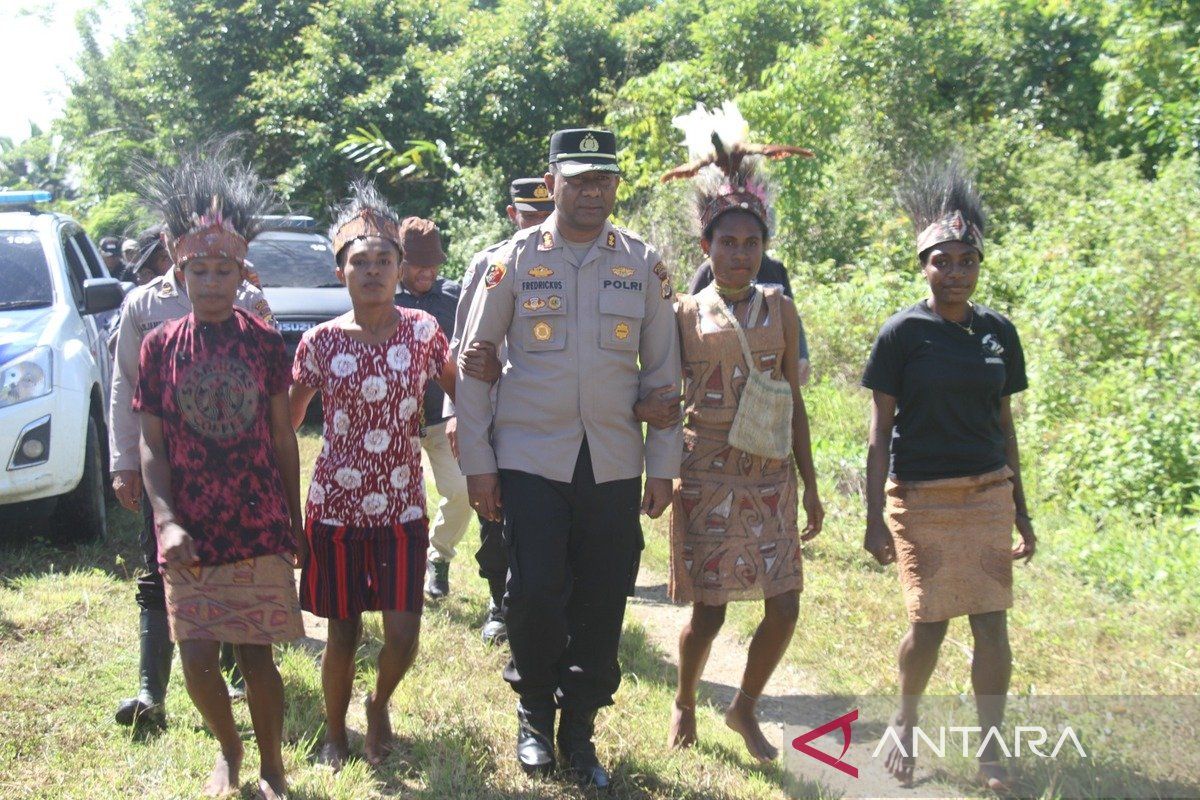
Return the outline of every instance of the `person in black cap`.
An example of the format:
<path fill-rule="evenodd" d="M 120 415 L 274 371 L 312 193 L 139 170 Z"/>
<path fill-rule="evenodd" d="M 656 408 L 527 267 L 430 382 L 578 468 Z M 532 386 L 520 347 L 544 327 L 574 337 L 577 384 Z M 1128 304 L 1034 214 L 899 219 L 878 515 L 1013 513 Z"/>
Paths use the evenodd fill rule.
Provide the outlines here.
<path fill-rule="evenodd" d="M 456 397 L 460 459 L 472 503 L 481 517 L 502 522 L 508 561 L 506 601 L 511 659 L 503 675 L 519 696 L 517 757 L 529 774 L 545 774 L 555 766 L 555 743 L 562 763 L 581 784 L 607 787 L 611 779 L 597 759 L 593 738 L 597 710 L 611 704 L 621 676 L 617 653 L 627 598 L 634 589 L 643 542 L 638 509 L 655 519 L 669 506 L 673 478 L 678 477 L 683 444 L 679 423 L 643 434 L 633 406 L 656 387 L 678 389 L 681 377 L 671 278 L 653 247 L 610 222 L 620 176 L 614 134 L 601 129 L 572 129 L 553 134 L 546 183 L 556 211 L 539 226 L 522 231 L 492 255 L 472 303 L 462 341 L 507 342 L 508 356 L 493 405 L 489 384 L 463 372 Z M 555 736 L 556 706 L 562 713 Z"/>
<path fill-rule="evenodd" d="M 163 226 L 156 225 L 142 231 L 138 237 L 138 256 L 128 264 L 121 279 L 143 285 L 166 273 L 173 265 L 161 237 Z"/>
<path fill-rule="evenodd" d="M 455 315 L 454 328 L 450 343 L 451 357 L 457 361 L 461 353 L 463 361 L 462 368 L 480 380 L 493 384 L 499 377 L 501 364 L 506 358 L 506 349 L 501 343 L 498 359 L 496 348 L 489 343 L 480 343 L 464 350 L 460 347 L 464 327 L 472 299 L 492 255 L 509 241 L 504 239 L 475 254 L 462 278 L 461 293 Z M 502 523 L 479 516 L 480 530 L 480 549 L 475 553 L 480 575 L 488 582 L 491 602 L 481 633 L 484 644 L 504 644 L 508 637 L 504 611 L 504 594 L 508 564 L 502 536 Z M 516 178 L 509 185 L 510 202 L 506 209 L 508 218 L 517 229 L 521 230 L 540 225 L 554 211 L 554 204 L 543 178 Z M 443 413 L 447 419 L 446 433 L 457 456 L 457 423 L 453 402 L 446 396 Z"/>
<path fill-rule="evenodd" d="M 110 275 L 114 277 L 120 277 L 125 265 L 121 257 L 121 240 L 114 236 L 105 236 L 100 241 L 98 247 Z"/>

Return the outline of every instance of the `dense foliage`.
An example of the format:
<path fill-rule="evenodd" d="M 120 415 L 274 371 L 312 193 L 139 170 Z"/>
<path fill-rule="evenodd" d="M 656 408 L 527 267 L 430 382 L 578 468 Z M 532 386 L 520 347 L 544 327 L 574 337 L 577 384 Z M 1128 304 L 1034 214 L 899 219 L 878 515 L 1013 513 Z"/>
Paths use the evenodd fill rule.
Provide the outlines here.
<path fill-rule="evenodd" d="M 912 253 L 912 234 L 891 197 L 896 175 L 911 159 L 957 147 L 977 171 L 992 221 L 979 299 L 1014 318 L 1025 340 L 1034 388 L 1021 401 L 1026 454 L 1042 498 L 1094 512 L 1122 508 L 1147 516 L 1195 511 L 1200 488 L 1200 300 L 1196 264 L 1200 256 L 1200 2 L 1184 0 L 538 0 L 139 0 L 131 33 L 103 53 L 81 19 L 85 48 L 66 113 L 52 131 L 19 146 L 0 142 L 0 183 L 47 185 L 62 193 L 65 162 L 81 176 L 74 207 L 95 233 L 135 223 L 125 166 L 133 155 L 168 155 L 179 145 L 219 131 L 243 131 L 250 154 L 296 209 L 320 214 L 360 168 L 339 145 L 365 131 L 404 150 L 410 143 L 444 141 L 446 169 L 419 171 L 386 187 L 405 212 L 434 216 L 450 234 L 453 274 L 474 250 L 504 235 L 503 187 L 513 175 L 541 173 L 548 132 L 559 126 L 604 123 L 616 129 L 624 147 L 620 217 L 663 247 L 681 282 L 699 258 L 685 214 L 684 187 L 658 185 L 657 175 L 683 158 L 670 118 L 695 106 L 736 98 L 760 140 L 808 145 L 819 158 L 779 165 L 778 226 L 772 248 L 791 269 L 821 379 L 852 385 L 880 322 L 923 294 Z"/>

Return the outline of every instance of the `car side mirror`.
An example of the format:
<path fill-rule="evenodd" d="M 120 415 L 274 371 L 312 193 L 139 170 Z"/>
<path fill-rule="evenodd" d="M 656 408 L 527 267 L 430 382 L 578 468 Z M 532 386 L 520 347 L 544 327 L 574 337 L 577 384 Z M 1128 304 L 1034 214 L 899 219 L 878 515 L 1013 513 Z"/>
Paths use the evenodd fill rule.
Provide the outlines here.
<path fill-rule="evenodd" d="M 84 314 L 91 315 L 119 308 L 124 300 L 125 292 L 120 281 L 114 278 L 91 278 L 84 281 L 83 285 L 84 303 Z"/>

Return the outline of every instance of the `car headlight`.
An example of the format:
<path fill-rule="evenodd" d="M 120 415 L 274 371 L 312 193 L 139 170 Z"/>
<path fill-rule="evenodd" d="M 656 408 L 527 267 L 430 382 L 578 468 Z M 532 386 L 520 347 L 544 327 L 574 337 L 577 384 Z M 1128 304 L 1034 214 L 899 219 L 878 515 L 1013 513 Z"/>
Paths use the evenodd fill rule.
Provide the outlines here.
<path fill-rule="evenodd" d="M 52 349 L 41 345 L 0 366 L 0 407 L 5 407 L 49 394 L 52 389 Z"/>

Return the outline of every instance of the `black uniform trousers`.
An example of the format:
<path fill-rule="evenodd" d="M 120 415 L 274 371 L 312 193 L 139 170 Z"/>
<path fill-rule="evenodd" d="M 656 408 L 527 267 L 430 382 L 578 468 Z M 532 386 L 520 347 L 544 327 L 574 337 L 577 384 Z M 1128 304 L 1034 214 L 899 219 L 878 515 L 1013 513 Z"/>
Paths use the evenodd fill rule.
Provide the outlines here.
<path fill-rule="evenodd" d="M 617 655 L 627 597 L 633 594 L 643 542 L 639 521 L 640 477 L 596 484 L 586 438 L 580 449 L 571 482 L 561 482 L 515 470 L 500 470 L 505 542 L 508 557 L 507 622 L 511 659 L 503 674 L 529 710 L 543 709 L 556 702 L 562 708 L 585 713 L 611 704 L 621 676 Z"/>
<path fill-rule="evenodd" d="M 503 523 L 486 520 L 479 516 L 480 532 L 480 547 L 475 555 L 479 570 L 479 575 L 487 581 L 492 603 L 497 609 L 503 609 L 504 596 L 508 564 L 503 534 Z"/>
<path fill-rule="evenodd" d="M 158 550 L 153 513 L 148 496 L 144 490 L 141 499 L 141 509 L 143 521 L 143 527 L 140 533 L 140 542 L 144 563 L 145 572 L 138 577 L 135 598 L 140 609 L 151 611 L 166 611 L 165 592 L 158 562 Z"/>

